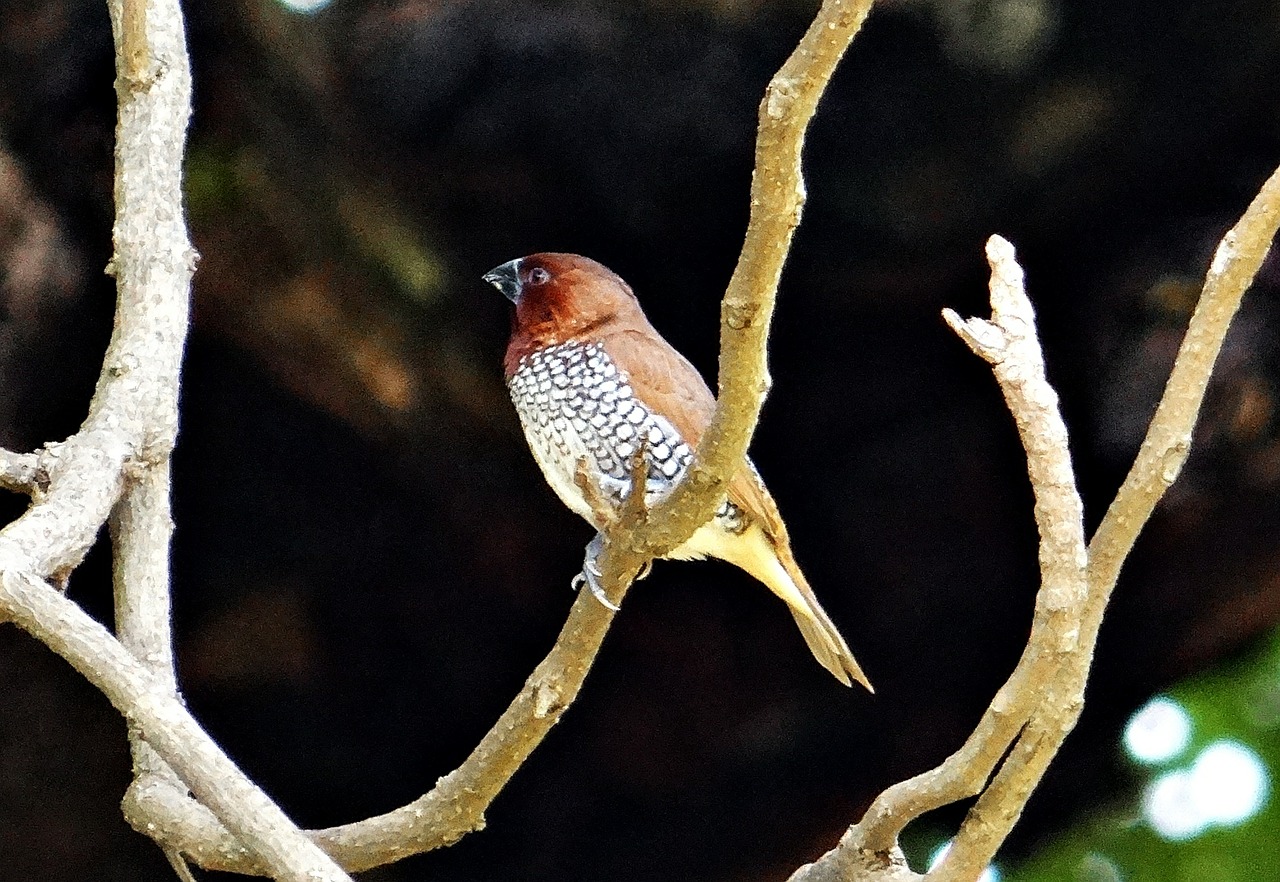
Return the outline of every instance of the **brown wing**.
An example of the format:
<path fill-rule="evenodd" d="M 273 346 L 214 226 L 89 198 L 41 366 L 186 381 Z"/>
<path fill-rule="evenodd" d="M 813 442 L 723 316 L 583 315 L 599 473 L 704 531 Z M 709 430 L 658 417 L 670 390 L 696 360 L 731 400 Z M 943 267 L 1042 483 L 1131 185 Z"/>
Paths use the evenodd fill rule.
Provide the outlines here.
<path fill-rule="evenodd" d="M 749 514 L 752 520 L 758 522 L 775 547 L 790 557 L 791 552 L 787 530 L 775 502 L 752 463 L 748 459 L 744 467 L 735 475 L 730 484 L 728 497 L 730 501 Z"/>
<path fill-rule="evenodd" d="M 633 391 L 650 410 L 666 417 L 691 447 L 696 448 L 713 415 L 715 399 L 706 382 L 689 361 L 650 328 L 622 330 L 610 335 L 603 341 L 605 349 L 617 365 L 625 366 Z M 728 498 L 758 522 L 775 545 L 789 550 L 789 538 L 776 504 L 749 460 L 730 482 Z"/>
<path fill-rule="evenodd" d="M 627 372 L 633 392 L 650 410 L 667 418 L 690 446 L 695 448 L 711 419 L 716 402 L 705 381 L 690 362 L 664 340 L 651 327 L 644 329 L 624 329 L 608 335 L 602 342 L 606 351 L 616 364 Z"/>

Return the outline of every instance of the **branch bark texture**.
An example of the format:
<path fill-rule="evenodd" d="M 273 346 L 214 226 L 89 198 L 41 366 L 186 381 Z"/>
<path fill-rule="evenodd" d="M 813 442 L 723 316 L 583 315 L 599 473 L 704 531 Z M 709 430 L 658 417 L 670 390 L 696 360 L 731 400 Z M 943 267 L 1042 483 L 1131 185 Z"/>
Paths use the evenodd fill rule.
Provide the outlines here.
<path fill-rule="evenodd" d="M 996 236 L 990 242 L 992 320 L 963 320 L 950 310 L 943 311 L 947 322 L 975 352 L 990 362 L 1019 430 L 1036 499 L 1035 515 L 1040 534 L 1041 584 L 1031 634 L 1022 658 L 962 747 L 939 766 L 885 790 L 833 850 L 791 876 L 792 882 L 818 882 L 829 879 L 881 879 L 897 871 L 897 838 L 906 825 L 923 813 L 963 798 L 978 795 L 945 857 L 924 877 L 933 882 L 971 882 L 979 877 L 1011 830 L 1052 759 L 1078 719 L 1101 620 L 1124 561 L 1163 493 L 1175 480 L 1190 449 L 1192 433 L 1215 362 L 1231 321 L 1280 227 L 1280 172 L 1278 168 L 1219 246 L 1166 388 L 1137 458 L 1087 550 L 1083 543 L 1080 503 L 1070 461 L 1066 429 L 1058 411 L 1056 394 L 1047 382 L 1030 304 L 1022 289 L 1023 274 L 1008 243 Z"/>
<path fill-rule="evenodd" d="M 727 484 L 744 459 L 768 386 L 765 345 L 780 276 L 805 196 L 800 162 L 805 131 L 832 72 L 871 8 L 872 0 L 827 0 L 797 48 L 770 83 L 761 107 L 749 226 L 741 257 L 723 301 L 721 335 L 721 392 L 715 416 L 684 485 L 651 511 L 629 511 L 609 533 L 610 539 L 598 561 L 606 590 L 616 604 L 648 561 L 683 543 L 721 504 Z M 464 763 L 416 801 L 385 815 L 311 834 L 314 841 L 348 870 L 362 870 L 448 844 L 484 825 L 484 811 L 576 697 L 614 616 L 585 592 L 578 597 L 552 651 L 535 670 L 517 697 Z M 207 812 L 160 787 L 134 791 L 135 798 L 166 818 L 165 840 L 206 868 L 264 874 L 266 867 Z"/>
<path fill-rule="evenodd" d="M 128 720 L 137 776 L 125 799 L 125 813 L 136 828 L 158 840 L 178 867 L 182 853 L 206 867 L 301 880 L 347 879 L 329 854 L 351 870 L 361 870 L 450 843 L 484 824 L 484 810 L 576 697 L 613 616 L 587 593 L 577 599 L 554 648 L 470 757 L 421 799 L 386 815 L 304 836 L 215 746 L 183 708 L 174 676 L 169 621 L 169 545 L 168 460 L 177 430 L 177 389 L 194 255 L 187 238 L 181 205 L 181 163 L 191 86 L 177 0 L 112 0 L 120 102 L 114 272 L 121 292 L 117 325 L 87 421 L 75 436 L 38 454 L 0 454 L 0 485 L 34 493 L 29 513 L 0 533 L 0 611 L 63 655 L 114 702 Z M 648 560 L 680 544 L 713 513 L 745 455 L 768 386 L 765 343 L 780 275 L 805 198 L 800 162 L 805 131 L 834 68 L 870 9 L 871 0 L 827 0 L 793 55 L 770 84 L 762 103 L 750 225 L 722 310 L 721 401 L 686 485 L 651 511 L 631 510 L 615 529 L 600 561 L 604 581 L 618 600 Z M 118 641 L 45 581 L 62 578 L 79 562 L 110 515 L 115 546 Z"/>
<path fill-rule="evenodd" d="M 168 633 L 168 459 L 176 435 L 178 379 L 188 319 L 189 286 L 196 256 L 187 238 L 182 205 L 182 157 L 190 105 L 190 80 L 182 16 L 176 0 L 117 0 L 109 5 L 116 37 L 118 112 L 116 155 L 114 253 L 108 269 L 119 282 L 116 323 L 86 420 L 75 435 L 32 456 L 4 455 L 6 484 L 31 491 L 34 503 L 24 515 L 0 532 L 0 616 L 19 625 L 65 658 L 111 700 L 128 721 L 139 767 L 181 780 L 283 880 L 346 880 L 346 875 L 290 823 L 280 810 L 229 761 L 182 706 L 173 683 Z M 112 512 L 116 511 L 117 552 L 122 644 L 56 589 L 81 560 Z"/>
<path fill-rule="evenodd" d="M 295 880 L 345 880 L 355 872 L 450 843 L 483 826 L 487 807 L 577 697 L 614 613 L 581 592 L 552 651 L 466 761 L 418 800 L 385 815 L 304 835 L 214 744 L 182 705 L 174 674 L 169 622 L 169 458 L 177 431 L 177 392 L 194 258 L 182 214 L 181 162 L 191 92 L 182 21 L 176 0 L 110 0 L 118 61 L 117 218 L 112 271 L 120 284 L 117 324 L 86 420 L 75 436 L 31 454 L 0 452 L 0 485 L 32 494 L 32 508 L 0 533 L 0 618 L 16 623 L 58 652 L 108 696 L 128 721 L 137 775 L 124 804 L 131 823 L 157 840 L 175 862 L 184 853 L 202 866 Z M 1228 326 L 1280 223 L 1280 174 L 1278 170 L 1220 246 L 1164 396 L 1133 468 L 1087 549 L 1065 425 L 1047 378 L 1021 271 L 1010 244 L 995 236 L 990 243 L 992 318 L 963 320 L 948 310 L 946 320 L 975 352 L 991 363 L 1026 452 L 1040 537 L 1041 584 L 1026 651 L 965 744 L 940 766 L 886 790 L 832 852 L 797 871 L 792 880 L 915 879 L 896 846 L 900 831 L 918 815 L 967 796 L 978 796 L 947 855 L 928 880 L 975 880 L 1011 830 L 1027 800 L 1078 717 L 1101 617 L 1125 557 L 1157 502 L 1185 462 L 1198 409 Z M 750 220 L 742 252 L 721 306 L 720 401 L 686 481 L 650 511 L 632 507 L 613 529 L 598 561 L 607 593 L 617 603 L 645 563 L 677 546 L 711 517 L 745 454 L 770 385 L 765 346 L 781 273 L 805 200 L 801 161 L 805 131 L 834 69 L 870 10 L 872 0 L 826 0 L 797 48 L 768 86 L 761 105 Z M 110 518 L 115 549 L 118 640 L 57 591 Z"/>
<path fill-rule="evenodd" d="M 749 223 L 740 256 L 721 304 L 718 406 L 703 436 L 688 476 L 643 524 L 631 525 L 625 544 L 634 554 L 628 562 L 662 556 L 688 539 L 697 528 L 709 521 L 727 492 L 727 484 L 742 464 L 771 382 L 767 366 L 767 339 L 782 271 L 806 199 L 801 159 L 805 134 L 822 95 L 838 63 L 869 14 L 874 0 L 825 0 L 799 44 L 768 85 L 758 111 L 758 131 Z"/>

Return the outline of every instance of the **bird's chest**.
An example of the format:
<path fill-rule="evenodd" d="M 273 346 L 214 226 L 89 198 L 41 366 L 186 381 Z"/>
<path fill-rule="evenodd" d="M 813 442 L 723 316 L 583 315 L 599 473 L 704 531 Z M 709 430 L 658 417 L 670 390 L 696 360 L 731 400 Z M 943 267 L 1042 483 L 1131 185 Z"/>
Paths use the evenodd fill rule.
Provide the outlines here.
<path fill-rule="evenodd" d="M 567 343 L 534 351 L 523 358 L 507 383 L 531 449 L 550 485 L 566 505 L 599 528 L 592 505 L 579 485 L 579 479 L 589 481 L 598 502 L 616 506 L 629 490 L 631 465 L 638 450 L 644 447 L 647 470 L 647 498 L 668 491 L 692 460 L 692 451 L 666 417 L 652 412 L 639 398 L 627 378 L 598 343 Z"/>

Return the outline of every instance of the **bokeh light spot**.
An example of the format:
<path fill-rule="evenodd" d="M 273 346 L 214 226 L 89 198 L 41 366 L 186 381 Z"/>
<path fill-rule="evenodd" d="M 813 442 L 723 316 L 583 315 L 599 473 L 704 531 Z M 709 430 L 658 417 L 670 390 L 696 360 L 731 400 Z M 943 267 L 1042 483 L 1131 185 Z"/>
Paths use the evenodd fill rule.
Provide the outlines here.
<path fill-rule="evenodd" d="M 1103 854 L 1091 851 L 1082 858 L 1075 874 L 1074 882 L 1123 882 L 1124 877 L 1115 862 L 1109 857 Z"/>
<path fill-rule="evenodd" d="M 929 866 L 929 870 L 936 868 L 951 847 L 952 841 L 948 840 L 936 848 L 930 858 Z M 989 865 L 978 878 L 978 882 L 1000 882 L 1001 876 L 1000 871 L 993 865 Z"/>
<path fill-rule="evenodd" d="M 1266 800 L 1269 788 L 1269 776 L 1264 762 L 1253 750 L 1235 741 L 1224 740 L 1211 743 L 1196 758 L 1190 772 L 1190 783 L 1194 797 L 1209 823 L 1224 826 L 1233 826 L 1243 822 L 1257 813 Z"/>
<path fill-rule="evenodd" d="M 1161 774 L 1148 785 L 1144 794 L 1142 810 L 1145 820 L 1159 836 L 1169 841 L 1182 841 L 1190 839 L 1204 831 L 1208 825 L 1208 821 L 1196 802 L 1191 785 L 1191 776 L 1188 771 L 1178 770 Z"/>
<path fill-rule="evenodd" d="M 292 12 L 300 14 L 313 14 L 325 8 L 330 4 L 331 0 L 279 0 L 282 6 Z"/>
<path fill-rule="evenodd" d="M 1243 822 L 1258 812 L 1265 802 L 1269 789 L 1269 776 L 1264 763 L 1254 751 L 1236 741 L 1222 740 L 1210 744 L 1199 753 L 1189 770 L 1178 770 L 1161 774 L 1148 786 L 1143 799 L 1143 815 L 1156 833 L 1167 840 L 1180 841 L 1192 838 L 1212 826 L 1233 826 Z"/>
<path fill-rule="evenodd" d="M 1191 716 L 1178 702 L 1165 697 L 1158 697 L 1153 699 L 1132 715 L 1125 728 L 1123 738 L 1126 750 L 1133 759 L 1144 764 L 1157 764 L 1173 759 L 1185 750 L 1190 740 L 1192 729 Z"/>

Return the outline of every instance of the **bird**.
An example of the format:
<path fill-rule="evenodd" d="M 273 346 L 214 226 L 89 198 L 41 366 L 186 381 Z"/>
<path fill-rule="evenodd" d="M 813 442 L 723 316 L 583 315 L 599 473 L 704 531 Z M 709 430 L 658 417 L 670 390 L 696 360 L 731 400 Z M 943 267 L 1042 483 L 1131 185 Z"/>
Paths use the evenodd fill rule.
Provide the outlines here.
<path fill-rule="evenodd" d="M 629 284 L 600 263 L 581 255 L 545 252 L 514 259 L 496 267 L 482 276 L 514 304 L 511 334 L 504 358 L 504 376 L 530 449 L 550 486 L 565 505 L 601 531 L 610 507 L 615 513 L 629 494 L 638 451 L 643 451 L 647 505 L 669 492 L 685 473 L 714 412 L 715 398 L 699 372 L 652 327 Z M 752 462 L 746 458 L 730 481 L 726 499 L 708 522 L 666 557 L 678 560 L 714 558 L 733 564 L 758 580 L 786 603 L 815 659 L 846 687 L 856 681 L 872 692 L 872 686 L 796 563 L 779 509 Z M 583 576 L 603 604 L 609 602 L 593 581 L 593 559 L 604 538 L 600 532 L 588 550 Z"/>

